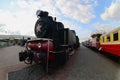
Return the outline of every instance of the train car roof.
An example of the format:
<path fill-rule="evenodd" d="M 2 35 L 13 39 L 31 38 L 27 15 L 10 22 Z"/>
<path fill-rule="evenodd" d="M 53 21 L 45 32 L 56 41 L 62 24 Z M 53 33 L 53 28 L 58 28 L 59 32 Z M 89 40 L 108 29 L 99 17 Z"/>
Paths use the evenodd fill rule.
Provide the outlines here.
<path fill-rule="evenodd" d="M 109 35 L 109 34 L 117 31 L 120 30 L 120 26 L 104 34 L 102 34 L 102 36 Z"/>

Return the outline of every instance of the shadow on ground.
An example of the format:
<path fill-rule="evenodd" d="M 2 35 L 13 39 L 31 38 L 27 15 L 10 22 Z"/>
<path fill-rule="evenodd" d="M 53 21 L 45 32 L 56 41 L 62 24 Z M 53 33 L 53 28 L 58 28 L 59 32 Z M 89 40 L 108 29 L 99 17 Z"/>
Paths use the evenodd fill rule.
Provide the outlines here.
<path fill-rule="evenodd" d="M 8 80 L 39 80 L 43 75 L 44 77 L 44 73 L 45 74 L 43 69 L 41 65 L 34 65 L 27 67 L 20 70 L 15 71 L 11 72 L 8 73 Z"/>

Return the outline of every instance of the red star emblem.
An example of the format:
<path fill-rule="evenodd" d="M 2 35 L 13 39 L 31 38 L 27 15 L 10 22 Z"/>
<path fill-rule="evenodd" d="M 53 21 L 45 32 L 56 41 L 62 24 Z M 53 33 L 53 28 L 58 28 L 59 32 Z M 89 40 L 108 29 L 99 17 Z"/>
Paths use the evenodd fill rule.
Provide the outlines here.
<path fill-rule="evenodd" d="M 37 33 L 39 30 L 40 32 L 41 25 L 38 24 L 36 28 Z"/>

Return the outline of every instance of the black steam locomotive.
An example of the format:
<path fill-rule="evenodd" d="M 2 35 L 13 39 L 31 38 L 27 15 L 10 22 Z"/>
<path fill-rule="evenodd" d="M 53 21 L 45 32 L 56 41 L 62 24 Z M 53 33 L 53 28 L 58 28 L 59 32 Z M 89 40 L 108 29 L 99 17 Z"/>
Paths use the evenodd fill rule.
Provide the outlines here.
<path fill-rule="evenodd" d="M 36 63 L 42 63 L 46 71 L 48 72 L 50 68 L 54 68 L 61 65 L 65 64 L 69 57 L 69 53 L 73 50 L 78 48 L 80 46 L 79 41 L 79 39 L 74 30 L 70 30 L 69 28 L 64 28 L 64 26 L 61 22 L 57 22 L 55 17 L 53 20 L 53 17 L 49 16 L 48 17 L 48 12 L 44 11 L 42 11 L 38 10 L 36 13 L 38 18 L 37 23 L 36 21 L 34 32 L 35 30 L 35 34 L 37 38 L 33 40 L 28 40 L 26 44 L 26 50 L 19 53 L 19 59 L 20 61 L 24 61 L 27 64 L 32 64 L 33 60 Z"/>

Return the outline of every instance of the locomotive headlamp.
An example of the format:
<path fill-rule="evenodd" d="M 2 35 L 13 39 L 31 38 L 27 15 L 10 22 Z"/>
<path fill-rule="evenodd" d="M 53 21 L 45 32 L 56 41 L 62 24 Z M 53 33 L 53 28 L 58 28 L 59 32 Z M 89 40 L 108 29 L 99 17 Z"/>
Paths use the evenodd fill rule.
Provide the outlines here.
<path fill-rule="evenodd" d="M 38 48 L 41 48 L 41 43 L 38 43 Z"/>

